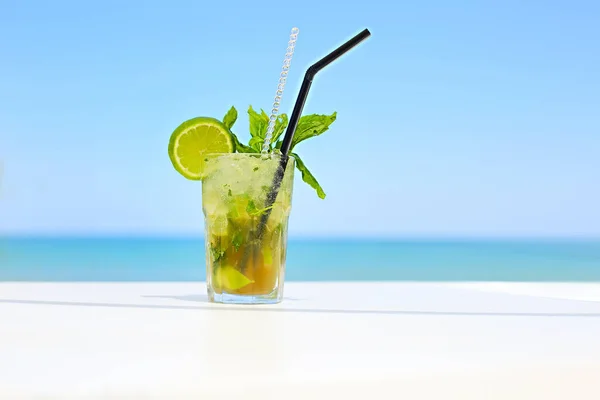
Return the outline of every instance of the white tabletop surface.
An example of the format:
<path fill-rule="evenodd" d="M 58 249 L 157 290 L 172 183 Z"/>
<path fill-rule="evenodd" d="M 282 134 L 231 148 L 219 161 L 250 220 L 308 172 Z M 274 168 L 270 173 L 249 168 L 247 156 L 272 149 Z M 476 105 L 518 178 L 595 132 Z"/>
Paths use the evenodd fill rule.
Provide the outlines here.
<path fill-rule="evenodd" d="M 284 303 L 271 306 L 229 306 L 207 303 L 204 283 L 0 283 L 0 399 L 112 399 L 322 399 L 386 398 L 425 399 L 600 399 L 600 284 L 486 283 L 292 283 L 286 284 Z"/>

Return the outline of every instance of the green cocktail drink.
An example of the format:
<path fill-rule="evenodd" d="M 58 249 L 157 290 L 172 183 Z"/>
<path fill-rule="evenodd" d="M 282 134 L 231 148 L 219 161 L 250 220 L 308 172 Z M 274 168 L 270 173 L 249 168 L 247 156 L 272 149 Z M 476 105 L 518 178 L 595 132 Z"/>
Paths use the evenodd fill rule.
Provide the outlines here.
<path fill-rule="evenodd" d="M 266 155 L 260 154 L 229 153 L 205 155 L 205 175 L 202 181 L 202 202 L 205 219 L 205 234 L 207 281 L 209 299 L 216 302 L 251 303 L 272 303 L 281 301 L 283 295 L 288 221 L 290 214 L 295 160 L 290 156 L 282 182 L 274 203 L 270 207 L 265 207 L 274 176 L 281 164 L 279 155 L 273 154 Z M 261 227 L 260 222 L 267 210 L 271 211 L 265 224 Z"/>
<path fill-rule="evenodd" d="M 298 29 L 294 28 L 291 33 L 270 117 L 262 108 L 259 113 L 250 106 L 248 110 L 250 140 L 245 145 L 232 130 L 238 116 L 237 110 L 232 106 L 221 120 L 209 117 L 196 117 L 183 122 L 172 133 L 169 141 L 168 154 L 174 168 L 189 180 L 202 181 L 202 204 L 205 217 L 207 286 L 210 301 L 226 303 L 275 303 L 282 300 L 285 269 L 288 222 L 290 213 L 294 171 L 295 166 L 301 173 L 302 180 L 313 188 L 322 200 L 326 195 L 318 181 L 294 150 L 301 142 L 324 133 L 336 119 L 336 113 L 301 115 L 315 74 L 347 52 L 371 34 L 366 28 L 307 69 L 291 117 L 278 111 L 296 40 Z"/>

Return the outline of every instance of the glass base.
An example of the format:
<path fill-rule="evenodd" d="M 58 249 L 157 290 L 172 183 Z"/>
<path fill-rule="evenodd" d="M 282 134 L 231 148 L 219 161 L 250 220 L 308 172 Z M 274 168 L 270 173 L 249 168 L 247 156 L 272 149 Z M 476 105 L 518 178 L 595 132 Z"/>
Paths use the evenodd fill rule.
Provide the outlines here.
<path fill-rule="evenodd" d="M 218 303 L 231 304 L 276 304 L 282 302 L 282 290 L 277 289 L 270 293 L 262 295 L 247 295 L 224 293 L 216 293 L 210 290 L 208 292 L 208 297 L 210 302 Z"/>

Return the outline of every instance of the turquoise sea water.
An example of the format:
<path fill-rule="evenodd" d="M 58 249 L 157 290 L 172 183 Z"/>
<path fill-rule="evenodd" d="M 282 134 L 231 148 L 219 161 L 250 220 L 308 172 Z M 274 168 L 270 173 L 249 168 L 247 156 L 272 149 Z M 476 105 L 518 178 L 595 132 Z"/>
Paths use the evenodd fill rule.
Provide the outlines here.
<path fill-rule="evenodd" d="M 397 241 L 354 240 L 291 240 L 289 244 L 286 279 L 300 281 L 390 280 L 457 281 L 497 280 L 502 281 L 600 281 L 600 241 L 443 241 L 411 240 Z M 0 238 L 0 281 L 193 281 L 205 279 L 204 249 L 203 239 L 107 238 Z"/>

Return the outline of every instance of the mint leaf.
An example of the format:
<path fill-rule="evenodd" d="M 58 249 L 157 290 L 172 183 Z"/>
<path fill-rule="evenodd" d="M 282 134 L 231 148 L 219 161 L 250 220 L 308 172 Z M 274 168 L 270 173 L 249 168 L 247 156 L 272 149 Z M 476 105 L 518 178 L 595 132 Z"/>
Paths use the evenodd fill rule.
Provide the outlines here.
<path fill-rule="evenodd" d="M 241 232 L 239 231 L 237 231 L 234 235 L 232 239 L 232 243 L 235 249 L 235 251 L 238 251 L 243 242 L 243 236 Z"/>
<path fill-rule="evenodd" d="M 329 126 L 336 120 L 337 113 L 335 112 L 331 115 L 322 115 L 314 114 L 301 117 L 299 121 L 292 141 L 291 148 L 292 149 L 299 143 L 311 137 L 317 136 L 328 130 Z"/>
<path fill-rule="evenodd" d="M 224 255 L 225 253 L 226 252 L 222 250 L 211 245 L 210 250 L 212 254 L 213 260 L 215 263 L 221 259 Z"/>
<path fill-rule="evenodd" d="M 246 207 L 246 212 L 251 216 L 257 216 L 262 214 L 267 210 L 273 208 L 273 205 L 266 207 L 261 209 L 257 208 L 255 203 L 253 200 L 249 200 Z M 271 187 L 267 186 L 265 187 L 268 189 Z"/>
<path fill-rule="evenodd" d="M 238 115 L 237 111 L 233 105 L 226 114 L 223 119 L 223 122 L 226 127 L 231 130 L 232 126 L 233 126 L 237 119 Z"/>
<path fill-rule="evenodd" d="M 262 149 L 262 147 L 264 140 L 265 139 L 257 136 L 255 136 L 250 139 L 249 144 L 250 148 L 254 151 L 251 152 L 260 152 Z"/>
<path fill-rule="evenodd" d="M 231 132 L 232 138 L 234 142 L 235 146 L 235 150 L 239 153 L 257 153 L 258 151 L 252 148 L 241 143 L 237 137 L 233 132 Z"/>
<path fill-rule="evenodd" d="M 301 159 L 296 153 L 292 153 L 292 155 L 295 159 L 297 168 L 301 172 L 303 181 L 310 185 L 311 187 L 315 189 L 319 197 L 319 198 L 323 199 L 327 196 L 316 179 L 310 172 L 305 165 Z"/>
<path fill-rule="evenodd" d="M 267 129 L 269 118 L 267 114 L 262 110 L 260 114 L 255 111 L 250 105 L 248 110 L 249 118 L 249 130 L 252 137 L 258 137 L 264 139 Z"/>
<path fill-rule="evenodd" d="M 247 205 L 246 210 L 248 214 L 252 215 L 258 211 L 258 210 L 253 200 L 249 200 Z"/>
<path fill-rule="evenodd" d="M 261 111 L 261 118 L 263 118 L 267 120 L 267 126 L 268 124 L 269 117 L 266 113 L 262 108 Z M 266 130 L 265 131 L 266 133 Z"/>

